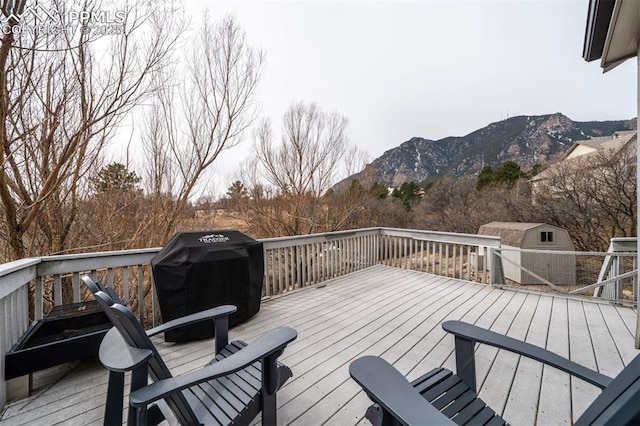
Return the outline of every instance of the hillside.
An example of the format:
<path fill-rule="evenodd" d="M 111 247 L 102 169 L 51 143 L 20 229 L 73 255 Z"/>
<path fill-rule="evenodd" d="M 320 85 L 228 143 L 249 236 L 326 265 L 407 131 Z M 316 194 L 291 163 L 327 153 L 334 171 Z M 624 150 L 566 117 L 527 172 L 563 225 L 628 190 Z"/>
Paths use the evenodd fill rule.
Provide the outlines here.
<path fill-rule="evenodd" d="M 577 141 L 610 134 L 616 131 L 635 128 L 635 120 L 575 122 L 561 113 L 540 116 L 518 116 L 494 123 L 462 137 L 449 137 L 438 140 L 432 140 L 415 137 L 388 151 L 368 165 L 364 170 L 346 179 L 347 182 L 356 179 L 369 183 L 376 181 L 387 186 L 398 186 L 405 182 L 421 182 L 445 176 L 459 176 L 476 174 L 485 166 L 496 167 L 508 160 L 515 161 L 525 170 L 536 164 L 548 162 L 557 154 L 565 152 Z"/>

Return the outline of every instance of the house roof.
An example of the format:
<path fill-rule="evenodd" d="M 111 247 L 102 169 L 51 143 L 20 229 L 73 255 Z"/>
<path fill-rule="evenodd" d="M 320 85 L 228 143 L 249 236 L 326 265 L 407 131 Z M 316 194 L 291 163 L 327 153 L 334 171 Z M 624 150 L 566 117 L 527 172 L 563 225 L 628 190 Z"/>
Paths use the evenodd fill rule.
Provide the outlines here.
<path fill-rule="evenodd" d="M 640 39 L 640 10 L 637 0 L 590 0 L 589 5 L 583 52 L 583 58 L 589 62 L 601 58 L 601 67 L 607 72 L 628 59 L 636 56 Z"/>
<path fill-rule="evenodd" d="M 478 235 L 497 236 L 501 237 L 501 244 L 510 246 L 520 247 L 528 231 L 543 226 L 552 226 L 542 223 L 532 223 L 510 222 L 493 222 L 483 225 L 478 229 Z"/>
<path fill-rule="evenodd" d="M 599 137 L 575 142 L 573 146 L 565 153 L 561 162 L 573 161 L 578 158 L 584 159 L 589 158 L 598 152 L 603 151 L 610 151 L 616 153 L 620 152 L 627 147 L 631 147 L 635 148 L 635 143 L 637 135 L 637 130 L 623 131 L 616 132 L 612 135 L 604 137 Z M 551 171 L 555 169 L 559 163 L 555 163 L 535 176 L 530 179 L 531 182 L 536 182 L 548 179 Z M 568 158 L 579 146 L 588 146 L 596 150 L 581 155 Z"/>
<path fill-rule="evenodd" d="M 598 137 L 585 140 L 577 141 L 574 144 L 567 152 L 564 157 L 565 158 L 569 156 L 572 151 L 574 151 L 577 146 L 584 145 L 600 150 L 612 150 L 616 152 L 624 147 L 634 138 L 637 133 L 634 129 L 629 131 L 619 131 L 609 136 Z"/>

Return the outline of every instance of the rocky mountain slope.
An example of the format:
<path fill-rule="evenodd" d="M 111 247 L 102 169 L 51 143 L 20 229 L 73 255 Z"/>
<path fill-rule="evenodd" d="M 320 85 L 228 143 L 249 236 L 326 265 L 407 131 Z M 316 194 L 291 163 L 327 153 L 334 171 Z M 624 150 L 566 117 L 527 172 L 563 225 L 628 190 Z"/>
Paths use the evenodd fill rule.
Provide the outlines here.
<path fill-rule="evenodd" d="M 357 179 L 369 183 L 376 181 L 387 186 L 399 187 L 403 182 L 419 182 L 430 181 L 445 176 L 460 176 L 478 173 L 485 166 L 496 167 L 508 160 L 516 161 L 525 171 L 536 164 L 548 162 L 557 154 L 566 152 L 577 141 L 610 134 L 616 131 L 635 128 L 635 120 L 628 120 L 592 122 L 575 122 L 562 114 L 558 113 L 541 116 L 518 116 L 494 123 L 462 137 L 449 137 L 438 140 L 432 140 L 415 137 L 388 151 L 376 159 L 361 172 L 345 180 Z"/>

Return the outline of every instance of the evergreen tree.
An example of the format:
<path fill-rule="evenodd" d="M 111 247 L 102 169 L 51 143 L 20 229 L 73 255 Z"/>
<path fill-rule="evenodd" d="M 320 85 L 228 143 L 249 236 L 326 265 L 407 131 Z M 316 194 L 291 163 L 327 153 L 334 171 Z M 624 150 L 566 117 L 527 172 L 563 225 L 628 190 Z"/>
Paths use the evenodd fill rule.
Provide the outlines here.
<path fill-rule="evenodd" d="M 500 184 L 504 184 L 509 187 L 513 187 L 519 178 L 523 176 L 522 171 L 520 167 L 516 162 L 512 161 L 505 161 L 494 173 L 494 182 Z"/>
<path fill-rule="evenodd" d="M 248 196 L 248 191 L 244 185 L 241 181 L 237 180 L 230 185 L 226 193 L 228 197 L 235 201 L 242 200 Z"/>
<path fill-rule="evenodd" d="M 406 182 L 401 185 L 399 189 L 395 188 L 391 195 L 394 197 L 398 198 L 402 201 L 403 205 L 407 211 L 410 211 L 412 206 L 419 200 L 418 192 L 420 188 L 413 182 Z"/>
<path fill-rule="evenodd" d="M 479 173 L 475 189 L 479 191 L 493 183 L 493 169 L 489 166 L 485 166 Z"/>
<path fill-rule="evenodd" d="M 116 192 L 120 192 L 124 193 L 129 192 L 136 192 L 140 191 L 139 185 L 141 178 L 134 172 L 128 170 L 126 166 L 120 163 L 115 162 L 103 167 L 98 173 L 97 176 L 92 179 L 93 189 L 98 194 L 103 194 Z"/>

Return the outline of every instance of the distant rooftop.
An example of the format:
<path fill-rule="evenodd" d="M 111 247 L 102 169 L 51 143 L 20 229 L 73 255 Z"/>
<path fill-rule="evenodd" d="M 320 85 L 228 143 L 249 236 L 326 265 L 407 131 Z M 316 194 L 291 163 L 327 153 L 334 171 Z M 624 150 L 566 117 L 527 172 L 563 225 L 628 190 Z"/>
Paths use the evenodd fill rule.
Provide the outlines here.
<path fill-rule="evenodd" d="M 625 149 L 630 149 L 635 148 L 635 142 L 637 135 L 637 130 L 631 130 L 629 131 L 617 131 L 611 135 L 593 138 L 585 140 L 576 141 L 563 157 L 562 162 L 568 162 L 575 161 L 576 158 L 588 158 L 596 153 L 605 151 L 617 153 Z M 549 178 L 550 171 L 557 167 L 557 163 L 550 165 L 550 167 L 533 177 L 530 181 L 535 183 Z"/>
<path fill-rule="evenodd" d="M 606 149 L 620 149 L 636 135 L 637 131 L 635 130 L 630 130 L 628 131 L 617 131 L 611 135 L 593 138 L 585 140 L 576 141 L 575 145 L 585 145 L 590 146 L 599 150 Z"/>

